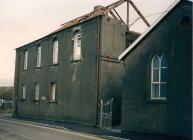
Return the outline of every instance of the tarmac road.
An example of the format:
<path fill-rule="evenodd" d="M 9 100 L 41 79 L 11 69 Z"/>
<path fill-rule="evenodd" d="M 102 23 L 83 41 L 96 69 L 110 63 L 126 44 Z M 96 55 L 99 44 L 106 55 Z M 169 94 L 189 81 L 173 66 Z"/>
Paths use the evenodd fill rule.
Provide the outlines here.
<path fill-rule="evenodd" d="M 77 133 L 63 130 L 52 128 L 30 124 L 21 122 L 13 121 L 15 120 L 10 120 L 0 119 L 0 140 L 102 140 L 101 138 L 97 138 L 97 137 L 84 134 Z"/>

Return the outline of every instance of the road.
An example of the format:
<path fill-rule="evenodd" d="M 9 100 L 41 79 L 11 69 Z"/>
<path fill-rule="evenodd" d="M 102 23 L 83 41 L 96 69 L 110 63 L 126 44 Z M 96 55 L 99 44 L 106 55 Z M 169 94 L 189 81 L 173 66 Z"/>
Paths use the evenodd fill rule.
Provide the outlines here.
<path fill-rule="evenodd" d="M 47 127 L 37 125 L 11 120 L 0 119 L 0 140 L 101 140 L 103 139 L 92 136 L 89 135 L 72 132 L 60 129 L 58 129 Z"/>

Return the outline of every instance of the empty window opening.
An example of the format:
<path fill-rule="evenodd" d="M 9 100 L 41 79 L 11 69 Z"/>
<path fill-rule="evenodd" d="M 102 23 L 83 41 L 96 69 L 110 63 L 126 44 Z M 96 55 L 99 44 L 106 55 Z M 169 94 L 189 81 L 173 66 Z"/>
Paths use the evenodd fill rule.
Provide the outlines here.
<path fill-rule="evenodd" d="M 82 56 L 81 55 L 81 34 L 79 30 L 77 30 L 74 35 L 72 39 L 73 41 L 73 48 L 74 46 L 73 51 L 73 61 L 80 61 Z"/>
<path fill-rule="evenodd" d="M 40 93 L 39 95 L 40 87 L 40 86 L 37 82 L 35 85 L 35 100 L 39 100 L 39 99 Z"/>
<path fill-rule="evenodd" d="M 24 53 L 24 70 L 27 70 L 28 64 L 28 53 L 27 49 Z"/>
<path fill-rule="evenodd" d="M 54 83 L 51 83 L 51 101 L 56 101 L 56 83 L 52 82 Z"/>
<path fill-rule="evenodd" d="M 52 49 L 53 57 L 52 63 L 55 64 L 59 63 L 58 62 L 58 41 L 55 39 L 53 43 Z"/>
<path fill-rule="evenodd" d="M 23 84 L 22 87 L 22 100 L 26 100 L 26 85 Z"/>
<path fill-rule="evenodd" d="M 41 67 L 41 46 L 38 46 L 37 51 L 37 67 Z"/>

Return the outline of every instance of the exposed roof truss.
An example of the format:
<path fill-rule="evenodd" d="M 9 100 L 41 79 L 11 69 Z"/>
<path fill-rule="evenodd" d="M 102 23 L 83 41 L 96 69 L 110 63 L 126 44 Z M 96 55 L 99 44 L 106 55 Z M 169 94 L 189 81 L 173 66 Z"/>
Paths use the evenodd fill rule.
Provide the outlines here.
<path fill-rule="evenodd" d="M 120 0 L 118 1 L 113 3 L 105 7 L 101 6 L 96 6 L 94 10 L 93 11 L 89 13 L 74 19 L 61 25 L 62 27 L 55 31 L 59 31 L 72 26 L 95 17 L 101 15 L 105 15 L 109 14 L 116 19 L 121 21 L 129 31 L 129 27 L 134 24 L 134 23 L 130 25 L 129 24 L 129 4 L 131 5 L 140 17 L 148 27 L 150 26 L 149 22 L 147 20 L 140 11 L 134 3 L 130 0 Z M 120 6 L 125 3 L 127 3 L 127 22 L 126 24 L 120 15 L 117 11 L 116 8 Z"/>

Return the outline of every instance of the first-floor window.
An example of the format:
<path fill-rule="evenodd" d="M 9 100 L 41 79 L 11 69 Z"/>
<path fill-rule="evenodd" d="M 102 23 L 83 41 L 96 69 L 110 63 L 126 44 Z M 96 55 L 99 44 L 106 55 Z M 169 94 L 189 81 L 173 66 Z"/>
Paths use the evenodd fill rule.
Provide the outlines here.
<path fill-rule="evenodd" d="M 28 64 L 28 52 L 29 51 L 25 50 L 24 55 L 24 70 L 27 70 Z"/>
<path fill-rule="evenodd" d="M 52 45 L 53 45 L 52 48 L 52 55 L 53 59 L 52 62 L 53 64 L 57 64 L 58 62 L 58 43 L 57 39 L 55 39 Z"/>
<path fill-rule="evenodd" d="M 152 60 L 151 67 L 151 99 L 166 99 L 166 95 L 167 81 L 167 59 L 165 55 L 160 55 L 162 56 L 155 55 Z"/>
<path fill-rule="evenodd" d="M 56 101 L 56 83 L 52 82 L 51 85 L 51 101 Z"/>
<path fill-rule="evenodd" d="M 25 100 L 26 98 L 26 85 L 23 84 L 22 87 L 22 100 Z"/>
<path fill-rule="evenodd" d="M 81 34 L 79 30 L 77 30 L 74 35 L 72 39 L 73 41 L 73 47 L 74 45 L 73 50 L 73 61 L 80 61 L 81 59 Z"/>
<path fill-rule="evenodd" d="M 38 46 L 37 51 L 37 67 L 40 67 L 41 65 L 41 46 Z"/>
<path fill-rule="evenodd" d="M 35 100 L 39 100 L 39 94 L 40 86 L 37 82 L 35 85 Z"/>

